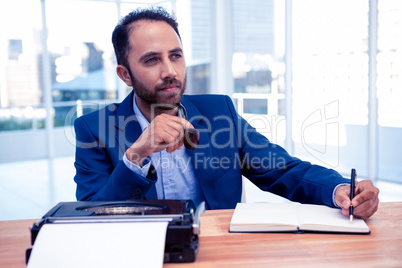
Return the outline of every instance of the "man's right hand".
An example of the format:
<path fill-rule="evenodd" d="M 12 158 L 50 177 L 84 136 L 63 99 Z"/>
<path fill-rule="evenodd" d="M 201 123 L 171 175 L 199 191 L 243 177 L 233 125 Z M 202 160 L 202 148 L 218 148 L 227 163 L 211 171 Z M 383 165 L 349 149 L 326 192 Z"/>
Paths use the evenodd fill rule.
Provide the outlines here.
<path fill-rule="evenodd" d="M 194 128 L 188 121 L 183 118 L 166 114 L 162 114 L 155 117 L 137 140 L 126 152 L 127 159 L 136 165 L 141 166 L 146 158 L 153 153 L 165 150 L 170 153 L 182 148 L 184 141 L 184 128 Z"/>

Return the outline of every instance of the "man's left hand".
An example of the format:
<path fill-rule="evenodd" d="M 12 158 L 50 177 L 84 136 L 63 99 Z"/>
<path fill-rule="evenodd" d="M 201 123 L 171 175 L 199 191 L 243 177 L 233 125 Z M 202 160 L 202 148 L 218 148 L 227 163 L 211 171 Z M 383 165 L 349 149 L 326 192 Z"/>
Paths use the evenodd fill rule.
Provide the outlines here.
<path fill-rule="evenodd" d="M 350 186 L 339 186 L 335 193 L 335 201 L 342 210 L 342 214 L 347 215 L 349 214 L 349 208 L 351 204 L 354 208 L 354 216 L 359 218 L 366 219 L 373 215 L 377 211 L 379 202 L 379 198 L 378 197 L 379 193 L 379 189 L 373 185 L 372 180 L 363 180 L 358 182 L 355 189 L 355 197 L 350 201 Z"/>

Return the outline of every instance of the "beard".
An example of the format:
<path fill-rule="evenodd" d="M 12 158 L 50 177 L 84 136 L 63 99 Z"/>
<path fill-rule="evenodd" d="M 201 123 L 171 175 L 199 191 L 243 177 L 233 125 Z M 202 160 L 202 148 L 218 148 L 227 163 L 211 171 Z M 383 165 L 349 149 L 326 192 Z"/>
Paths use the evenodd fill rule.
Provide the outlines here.
<path fill-rule="evenodd" d="M 187 82 L 187 75 L 185 75 L 183 82 L 180 81 L 174 78 L 170 79 L 170 78 L 165 79 L 162 83 L 158 85 L 153 88 L 147 86 L 133 76 L 130 71 L 131 80 L 135 94 L 151 108 L 162 110 L 171 110 L 176 108 L 180 102 L 185 91 Z M 178 91 L 174 92 L 168 93 L 163 92 L 163 89 L 172 86 L 178 87 Z"/>

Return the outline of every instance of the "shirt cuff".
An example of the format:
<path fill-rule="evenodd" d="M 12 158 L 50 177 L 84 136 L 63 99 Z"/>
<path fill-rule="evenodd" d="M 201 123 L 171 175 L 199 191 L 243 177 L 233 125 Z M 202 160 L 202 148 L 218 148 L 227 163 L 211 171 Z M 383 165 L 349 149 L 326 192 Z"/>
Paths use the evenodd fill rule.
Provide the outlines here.
<path fill-rule="evenodd" d="M 338 187 L 343 186 L 347 186 L 351 184 L 343 183 L 341 184 L 339 184 L 334 188 L 332 196 L 332 201 L 334 206 L 338 208 L 339 208 L 341 207 L 337 205 L 335 201 L 335 197 L 336 189 L 337 191 Z"/>
<path fill-rule="evenodd" d="M 141 167 L 135 164 L 128 160 L 129 159 L 125 156 L 127 155 L 125 153 L 123 156 L 123 161 L 127 168 L 136 173 L 144 177 L 146 177 L 148 173 L 151 163 L 151 161 L 148 161 L 148 163 Z"/>

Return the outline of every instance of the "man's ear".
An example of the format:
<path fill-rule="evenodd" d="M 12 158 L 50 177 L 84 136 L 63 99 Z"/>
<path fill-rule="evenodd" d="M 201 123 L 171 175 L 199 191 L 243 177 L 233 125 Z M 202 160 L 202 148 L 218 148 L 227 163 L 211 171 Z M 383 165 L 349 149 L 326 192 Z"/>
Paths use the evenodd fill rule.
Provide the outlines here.
<path fill-rule="evenodd" d="M 126 86 L 133 86 L 131 80 L 130 74 L 126 67 L 122 65 L 118 65 L 116 69 L 116 72 L 117 74 L 120 78 L 122 80 L 128 85 Z"/>

